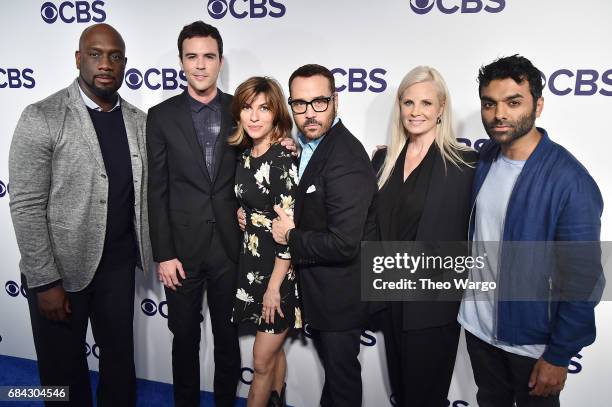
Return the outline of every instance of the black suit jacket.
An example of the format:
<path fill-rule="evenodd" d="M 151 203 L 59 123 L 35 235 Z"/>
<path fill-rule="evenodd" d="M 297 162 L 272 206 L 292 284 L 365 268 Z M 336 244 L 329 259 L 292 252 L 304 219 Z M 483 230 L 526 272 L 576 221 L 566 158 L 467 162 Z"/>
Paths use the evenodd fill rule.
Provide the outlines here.
<path fill-rule="evenodd" d="M 451 163 L 446 163 L 446 171 L 440 152 L 436 152 L 424 207 L 418 227 L 415 241 L 430 242 L 464 242 L 468 240 L 468 225 L 471 209 L 470 204 L 472 183 L 475 169 L 467 166 L 458 167 Z M 412 301 L 403 303 L 403 329 L 422 329 L 445 325 L 457 320 L 460 301 L 442 301 L 420 302 Z M 390 230 L 392 220 L 391 213 L 397 197 L 386 193 L 384 187 L 379 193 L 377 204 L 377 220 L 379 239 L 383 241 L 394 240 Z M 380 149 L 374 156 L 372 162 L 377 173 L 383 163 L 387 149 Z M 477 160 L 477 152 L 470 151 L 461 153 L 464 161 L 473 163 L 475 168 Z M 431 148 L 437 148 L 433 144 Z"/>
<path fill-rule="evenodd" d="M 221 128 L 215 148 L 215 177 L 211 180 L 194 127 L 186 91 L 151 108 L 148 113 L 146 133 L 149 170 L 148 197 L 150 232 L 154 260 L 158 262 L 178 257 L 185 267 L 199 267 L 206 255 L 213 232 L 219 233 L 228 257 L 234 262 L 238 260 L 240 236 L 236 215 L 238 203 L 234 193 L 234 179 L 238 150 L 228 145 L 227 140 L 235 128 L 230 112 L 232 96 L 221 92 L 222 117 Z"/>
<path fill-rule="evenodd" d="M 376 191 L 375 176 L 367 154 L 362 144 L 340 122 L 333 126 L 318 146 L 309 162 L 297 188 L 294 215 L 296 228 L 290 232 L 289 244 L 293 263 L 297 269 L 301 285 L 304 321 L 317 330 L 345 330 L 363 327 L 367 319 L 368 304 L 360 301 L 360 245 L 369 227 L 375 226 L 374 198 Z"/>

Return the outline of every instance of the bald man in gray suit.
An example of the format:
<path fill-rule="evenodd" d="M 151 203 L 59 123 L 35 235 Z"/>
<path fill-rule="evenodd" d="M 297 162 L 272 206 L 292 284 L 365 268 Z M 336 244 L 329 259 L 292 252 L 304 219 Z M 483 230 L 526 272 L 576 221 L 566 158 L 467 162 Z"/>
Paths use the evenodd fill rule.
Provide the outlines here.
<path fill-rule="evenodd" d="M 134 406 L 136 398 L 133 334 L 135 267 L 147 270 L 150 251 L 148 240 L 146 177 L 145 114 L 121 98 L 117 92 L 123 81 L 126 60 L 124 41 L 115 29 L 105 24 L 98 24 L 83 30 L 75 56 L 80 75 L 70 86 L 24 109 L 16 128 L 9 153 L 10 203 L 11 214 L 21 256 L 20 267 L 22 283 L 26 289 L 40 376 L 41 385 L 69 386 L 69 405 L 81 407 L 93 405 L 85 350 L 87 326 L 91 320 L 93 334 L 100 351 L 100 377 L 97 394 L 97 406 Z"/>

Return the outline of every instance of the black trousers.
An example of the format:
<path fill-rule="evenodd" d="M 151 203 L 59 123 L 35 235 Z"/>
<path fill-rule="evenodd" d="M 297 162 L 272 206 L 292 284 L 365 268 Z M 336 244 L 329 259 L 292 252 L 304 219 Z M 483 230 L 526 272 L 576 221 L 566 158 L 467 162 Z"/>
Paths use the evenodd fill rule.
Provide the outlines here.
<path fill-rule="evenodd" d="M 358 357 L 360 350 L 360 338 L 362 329 L 355 329 L 346 331 L 315 331 L 313 336 L 314 344 L 321 360 L 325 374 L 325 380 L 320 402 L 321 407 L 361 407 L 362 397 L 361 367 Z"/>
<path fill-rule="evenodd" d="M 559 395 L 546 397 L 534 396 L 529 395 L 528 383 L 533 367 L 538 360 L 532 358 L 518 355 L 508 352 L 484 342 L 472 334 L 466 331 L 466 343 L 471 362 L 476 384 L 478 386 L 477 399 L 479 407 L 513 407 L 515 402 L 517 407 L 556 407 L 560 406 Z"/>
<path fill-rule="evenodd" d="M 168 327 L 173 334 L 172 351 L 173 384 L 175 407 L 198 406 L 200 393 L 200 370 L 199 355 L 201 334 L 203 291 L 207 289 L 207 298 L 211 321 L 211 326 L 214 339 L 214 360 L 215 364 L 214 383 L 214 393 L 215 403 L 217 407 L 234 406 L 241 365 L 237 326 L 230 322 L 236 289 L 237 265 L 228 259 L 219 239 L 218 233 L 214 233 L 205 261 L 198 269 L 185 269 L 186 277 L 176 291 L 165 288 L 168 310 Z"/>
<path fill-rule="evenodd" d="M 389 377 L 397 407 L 442 407 L 447 405 L 447 398 L 454 368 L 460 333 L 460 325 L 456 322 L 444 326 L 410 330 L 403 330 L 401 314 L 402 304 L 398 302 L 391 305 L 382 315 L 382 328 L 385 340 L 385 347 Z"/>
<path fill-rule="evenodd" d="M 84 407 L 93 406 L 89 371 L 85 351 L 88 320 L 91 322 L 94 339 L 99 348 L 99 381 L 96 393 L 98 407 L 136 406 L 136 380 L 134 362 L 133 329 L 135 270 L 136 258 L 118 263 L 103 258 L 91 283 L 83 290 L 68 294 L 72 313 L 67 322 L 56 322 L 48 320 L 39 313 L 37 295 L 34 291 L 27 290 L 26 278 L 22 274 L 22 283 L 26 288 L 41 384 L 45 386 L 69 386 L 70 403 L 49 402 L 45 404 L 49 406 L 60 404 L 64 406 Z"/>

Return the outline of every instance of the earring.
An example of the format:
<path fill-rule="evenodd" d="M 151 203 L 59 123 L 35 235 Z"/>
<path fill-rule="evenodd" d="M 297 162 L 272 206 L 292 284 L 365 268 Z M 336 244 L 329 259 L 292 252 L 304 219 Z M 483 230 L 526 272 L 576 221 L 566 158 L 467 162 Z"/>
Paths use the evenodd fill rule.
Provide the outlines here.
<path fill-rule="evenodd" d="M 439 124 L 440 124 L 442 120 L 441 121 L 441 117 L 438 117 L 436 123 Z"/>

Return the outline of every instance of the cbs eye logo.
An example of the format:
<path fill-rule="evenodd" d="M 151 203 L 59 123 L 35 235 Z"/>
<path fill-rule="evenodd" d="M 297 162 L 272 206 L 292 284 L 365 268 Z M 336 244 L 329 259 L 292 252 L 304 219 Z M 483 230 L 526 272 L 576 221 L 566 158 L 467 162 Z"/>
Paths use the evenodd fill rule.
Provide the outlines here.
<path fill-rule="evenodd" d="M 499 13 L 504 9 L 506 0 L 410 0 L 410 7 L 413 12 L 419 15 L 423 15 L 429 13 L 435 7 L 441 12 L 445 14 L 453 14 L 458 12 L 464 14 L 471 14 L 478 13 L 482 11 L 489 13 Z M 491 4 L 497 5 L 492 7 Z"/>
<path fill-rule="evenodd" d="M 90 357 L 88 356 L 92 355 L 97 359 L 99 359 L 99 347 L 98 345 L 94 343 L 93 346 L 91 346 L 87 343 L 85 343 L 85 351 L 86 357 Z"/>
<path fill-rule="evenodd" d="M 226 0 L 209 0 L 207 8 L 210 16 L 216 19 L 220 19 L 224 17 L 227 12 L 228 6 Z"/>
<path fill-rule="evenodd" d="M 229 12 L 231 16 L 238 19 L 251 18 L 263 18 L 267 16 L 274 18 L 279 18 L 285 15 L 286 11 L 285 5 L 275 0 L 243 0 L 239 2 L 236 0 L 208 0 L 207 7 L 208 14 L 215 19 L 222 19 Z M 240 3 L 238 6 L 236 3 Z"/>
<path fill-rule="evenodd" d="M 167 301 L 161 301 L 157 306 L 156 302 L 147 298 L 142 300 L 141 305 L 141 309 L 144 314 L 148 316 L 155 316 L 158 312 L 164 318 L 168 319 L 167 308 Z"/>
<path fill-rule="evenodd" d="M 0 181 L 0 198 L 4 197 L 9 191 L 8 188 L 8 186 L 3 183 L 5 182 Z"/>
<path fill-rule="evenodd" d="M 247 385 L 251 385 L 253 379 L 254 371 L 252 368 L 248 367 L 244 367 L 242 368 L 241 369 L 241 373 L 240 380 L 243 384 Z"/>
<path fill-rule="evenodd" d="M 98 23 L 106 21 L 106 14 L 102 7 L 106 4 L 102 0 L 97 0 L 92 2 L 84 1 L 64 1 L 58 7 L 52 2 L 46 2 L 42 4 L 40 11 L 43 21 L 49 24 L 53 24 L 59 19 L 65 23 L 88 23 L 92 21 Z"/>
<path fill-rule="evenodd" d="M 435 4 L 435 0 L 411 0 L 410 3 L 411 10 L 418 14 L 425 14 L 431 11 L 433 8 Z"/>
<path fill-rule="evenodd" d="M 21 287 L 14 281 L 10 280 L 5 283 L 5 289 L 8 295 L 12 297 L 17 297 L 21 293 L 23 297 L 27 298 L 27 293 L 26 295 L 25 287 L 21 286 Z"/>

